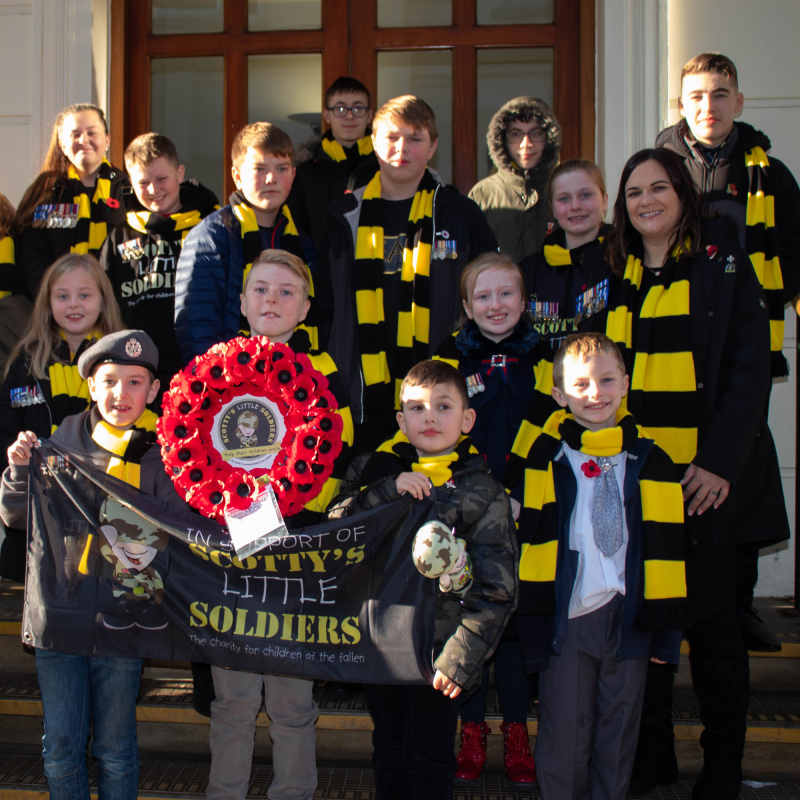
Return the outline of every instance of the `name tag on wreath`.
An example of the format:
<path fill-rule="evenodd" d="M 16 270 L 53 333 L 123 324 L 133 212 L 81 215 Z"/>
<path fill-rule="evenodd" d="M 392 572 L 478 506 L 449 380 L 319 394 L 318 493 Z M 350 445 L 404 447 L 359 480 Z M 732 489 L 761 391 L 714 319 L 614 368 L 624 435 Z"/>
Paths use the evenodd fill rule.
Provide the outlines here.
<path fill-rule="evenodd" d="M 275 543 L 274 537 L 283 538 L 289 535 L 274 492 L 271 486 L 267 485 L 264 490 L 251 504 L 248 509 L 226 512 L 225 516 L 232 543 L 239 559 L 245 559 L 263 549 L 270 540 Z"/>

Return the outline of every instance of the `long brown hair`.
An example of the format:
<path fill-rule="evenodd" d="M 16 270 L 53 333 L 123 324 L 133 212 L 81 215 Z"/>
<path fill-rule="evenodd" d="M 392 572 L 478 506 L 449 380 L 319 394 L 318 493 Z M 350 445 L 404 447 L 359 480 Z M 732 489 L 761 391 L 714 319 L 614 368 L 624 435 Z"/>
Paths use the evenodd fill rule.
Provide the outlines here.
<path fill-rule="evenodd" d="M 632 156 L 624 166 L 614 207 L 613 227 L 607 239 L 606 259 L 617 276 L 623 277 L 628 257 L 641 241 L 642 237 L 632 224 L 628 212 L 625 191 L 632 172 L 640 165 L 648 161 L 655 161 L 662 166 L 682 205 L 683 213 L 679 226 L 673 234 L 670 245 L 677 244 L 679 248 L 678 259 L 685 257 L 693 258 L 698 256 L 702 249 L 702 221 L 703 211 L 701 197 L 682 159 L 678 154 L 664 148 L 641 150 Z"/>
<path fill-rule="evenodd" d="M 55 355 L 61 341 L 60 330 L 54 319 L 50 304 L 50 295 L 57 280 L 74 269 L 83 268 L 100 291 L 102 298 L 101 311 L 94 326 L 103 336 L 125 329 L 110 280 L 96 258 L 89 254 L 67 253 L 55 261 L 43 276 L 34 304 L 28 329 L 8 359 L 6 373 L 18 355 L 24 354 L 30 358 L 30 372 L 39 380 L 48 379 L 48 367 L 53 362 L 67 363 Z"/>
<path fill-rule="evenodd" d="M 36 207 L 47 198 L 59 179 L 66 178 L 71 163 L 61 148 L 59 137 L 65 120 L 70 116 L 83 111 L 93 111 L 98 114 L 106 134 L 108 134 L 108 126 L 103 110 L 97 106 L 89 103 L 78 103 L 63 109 L 56 118 L 52 132 L 49 147 L 39 174 L 26 191 L 18 207 L 15 224 L 16 231 L 20 232 L 30 224 Z"/>
<path fill-rule="evenodd" d="M 13 206 L 6 196 L 0 193 L 0 239 L 14 233 L 14 228 L 15 210 Z"/>

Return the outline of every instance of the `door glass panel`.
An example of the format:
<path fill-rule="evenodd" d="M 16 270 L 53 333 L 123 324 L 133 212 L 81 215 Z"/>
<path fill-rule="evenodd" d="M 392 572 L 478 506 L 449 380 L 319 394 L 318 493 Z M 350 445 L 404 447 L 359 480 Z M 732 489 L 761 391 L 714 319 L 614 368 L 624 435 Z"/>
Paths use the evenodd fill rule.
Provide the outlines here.
<path fill-rule="evenodd" d="M 553 7 L 553 0 L 477 0 L 477 21 L 479 25 L 539 24 L 549 24 L 554 22 Z"/>
<path fill-rule="evenodd" d="M 419 27 L 448 26 L 452 25 L 452 0 L 377 0 L 377 20 L 379 28 L 400 27 Z"/>
<path fill-rule="evenodd" d="M 224 31 L 224 0 L 152 0 L 152 33 L 157 35 L 220 32 Z"/>
<path fill-rule="evenodd" d="M 253 31 L 311 29 L 322 29 L 322 0 L 248 0 L 248 30 Z"/>
<path fill-rule="evenodd" d="M 322 81 L 322 58 L 320 53 L 302 54 L 252 55 L 248 57 L 248 123 L 263 121 L 272 123 L 287 133 L 297 148 L 321 132 Z"/>
<path fill-rule="evenodd" d="M 228 200 L 223 196 L 224 170 L 223 135 L 223 56 L 181 58 L 154 58 L 151 62 L 151 129 L 171 139 L 176 147 L 180 161 L 186 166 L 186 179 L 196 179 L 215 192 L 223 206 Z"/>
<path fill-rule="evenodd" d="M 452 183 L 452 158 L 453 136 L 452 107 L 452 50 L 425 50 L 419 51 L 378 52 L 377 71 L 378 107 L 392 98 L 403 95 L 412 94 L 426 101 L 434 111 L 439 138 L 438 147 L 428 166 L 438 172 L 444 183 Z"/>
<path fill-rule="evenodd" d="M 487 131 L 492 118 L 502 105 L 516 97 L 530 95 L 540 98 L 552 109 L 553 105 L 553 48 L 527 48 L 523 49 L 480 49 L 477 53 L 477 176 L 479 181 L 491 173 L 493 167 L 486 142 Z"/>

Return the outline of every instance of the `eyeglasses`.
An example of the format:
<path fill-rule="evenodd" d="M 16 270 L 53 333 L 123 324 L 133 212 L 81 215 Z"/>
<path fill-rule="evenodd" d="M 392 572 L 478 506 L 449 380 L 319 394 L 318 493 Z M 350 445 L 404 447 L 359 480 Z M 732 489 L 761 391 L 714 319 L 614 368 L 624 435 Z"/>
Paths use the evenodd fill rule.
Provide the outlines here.
<path fill-rule="evenodd" d="M 350 111 L 355 118 L 364 118 L 369 110 L 367 107 L 361 106 L 348 107 L 344 105 L 339 105 L 325 109 L 332 112 L 335 117 L 340 118 L 345 118 Z"/>
<path fill-rule="evenodd" d="M 527 136 L 531 142 L 542 142 L 546 140 L 546 131 L 540 129 L 536 129 L 528 132 L 512 129 L 506 133 L 506 140 L 507 142 L 516 144 L 521 142 Z"/>

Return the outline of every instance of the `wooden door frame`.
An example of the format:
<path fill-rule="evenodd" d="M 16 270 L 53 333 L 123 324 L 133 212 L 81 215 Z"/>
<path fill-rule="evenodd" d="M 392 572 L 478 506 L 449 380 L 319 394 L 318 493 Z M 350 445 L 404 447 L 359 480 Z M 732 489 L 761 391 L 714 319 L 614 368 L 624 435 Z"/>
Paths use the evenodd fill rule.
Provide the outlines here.
<path fill-rule="evenodd" d="M 477 49 L 485 48 L 553 47 L 554 51 L 554 111 L 563 129 L 562 160 L 579 157 L 595 160 L 595 0 L 554 0 L 554 24 L 477 26 L 476 0 L 453 0 L 453 26 L 378 29 L 376 0 L 324 0 L 322 30 L 247 32 L 247 0 L 226 0 L 223 33 L 153 35 L 150 28 L 151 0 L 111 0 L 111 55 L 110 86 L 111 154 L 113 163 L 121 166 L 125 145 L 136 136 L 150 130 L 150 58 L 158 57 L 224 56 L 224 102 L 225 197 L 234 189 L 230 169 L 230 149 L 237 131 L 247 123 L 247 58 L 248 54 L 318 52 L 322 55 L 323 87 L 320 108 L 324 103 L 324 91 L 339 75 L 354 75 L 377 97 L 377 52 L 394 50 L 449 49 L 453 50 L 453 120 L 464 119 L 474 114 L 477 104 Z M 463 193 L 476 183 L 478 132 L 475 125 L 453 125 L 453 179 Z"/>

